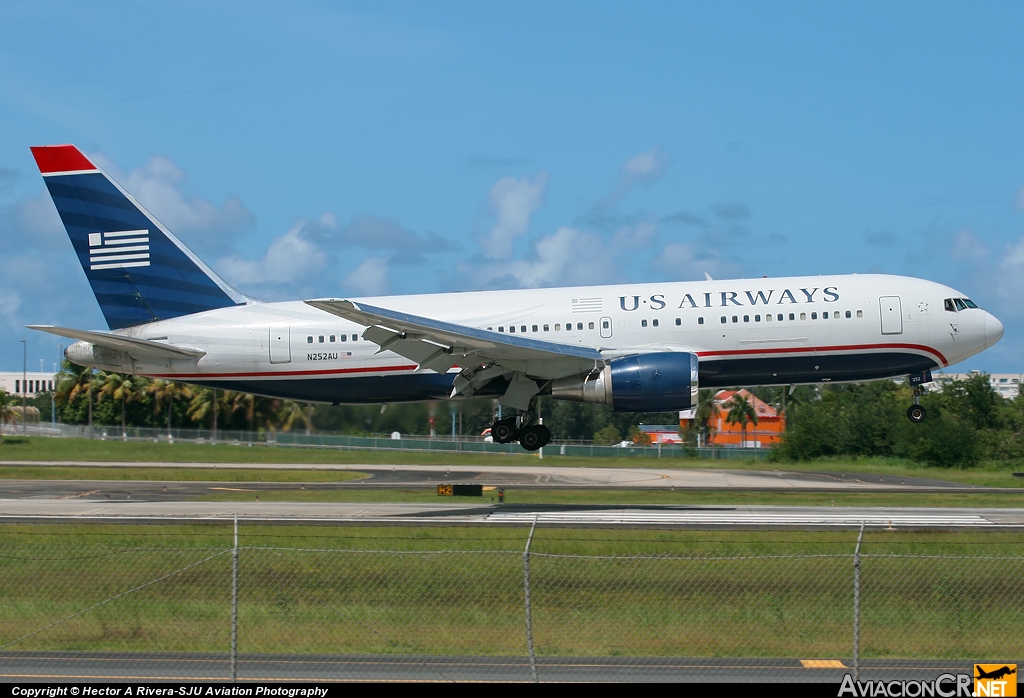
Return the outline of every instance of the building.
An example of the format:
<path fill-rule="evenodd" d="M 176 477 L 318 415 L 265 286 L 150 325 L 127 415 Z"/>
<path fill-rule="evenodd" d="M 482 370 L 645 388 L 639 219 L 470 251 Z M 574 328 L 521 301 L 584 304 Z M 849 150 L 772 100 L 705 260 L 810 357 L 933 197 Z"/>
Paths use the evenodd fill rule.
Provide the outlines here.
<path fill-rule="evenodd" d="M 781 415 L 771 406 L 744 389 L 738 390 L 722 390 L 714 395 L 714 410 L 708 421 L 708 431 L 707 446 L 722 446 L 767 447 L 779 442 L 785 429 L 785 416 Z M 743 430 L 739 424 L 730 424 L 727 420 L 730 408 L 728 402 L 738 393 L 750 402 L 758 416 L 757 425 L 747 422 L 744 441 Z M 680 414 L 681 428 L 689 428 L 693 420 L 692 411 Z"/>
<path fill-rule="evenodd" d="M 991 387 L 1002 397 L 1009 400 L 1015 399 L 1020 393 L 1020 387 L 1024 379 L 1023 373 L 1010 374 L 987 374 Z M 955 373 L 933 373 L 933 378 L 936 389 L 942 390 L 946 383 L 966 380 L 976 375 L 980 375 L 984 372 L 975 370 L 965 374 Z"/>
<path fill-rule="evenodd" d="M 25 392 L 26 397 L 31 398 L 42 392 L 53 391 L 58 381 L 57 376 L 51 372 L 40 372 L 36 371 L 24 373 L 20 371 L 0 372 L 0 388 L 9 394 L 22 396 L 22 381 L 26 381 Z"/>

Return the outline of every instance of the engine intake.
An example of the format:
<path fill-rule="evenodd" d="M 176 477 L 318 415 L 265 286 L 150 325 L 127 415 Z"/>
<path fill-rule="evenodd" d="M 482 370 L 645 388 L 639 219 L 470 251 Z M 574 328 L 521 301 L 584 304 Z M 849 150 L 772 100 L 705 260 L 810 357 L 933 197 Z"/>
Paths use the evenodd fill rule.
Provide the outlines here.
<path fill-rule="evenodd" d="M 612 405 L 615 411 L 653 412 L 689 409 L 697 404 L 698 378 L 698 356 L 688 352 L 671 352 L 634 355 L 613 360 L 603 369 L 579 376 L 574 376 L 553 381 L 551 388 L 553 398 L 573 401 Z"/>

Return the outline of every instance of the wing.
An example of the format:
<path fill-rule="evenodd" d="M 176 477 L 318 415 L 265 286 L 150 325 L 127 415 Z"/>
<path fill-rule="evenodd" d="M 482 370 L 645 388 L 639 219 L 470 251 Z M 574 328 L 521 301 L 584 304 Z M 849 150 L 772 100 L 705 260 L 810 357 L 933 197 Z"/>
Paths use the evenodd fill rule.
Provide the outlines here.
<path fill-rule="evenodd" d="M 136 357 L 151 357 L 175 359 L 196 359 L 204 356 L 206 352 L 198 349 L 188 348 L 171 345 L 155 341 L 122 336 L 103 332 L 80 330 L 49 325 L 27 325 L 28 328 L 87 342 L 110 349 L 127 353 Z"/>
<path fill-rule="evenodd" d="M 417 363 L 421 366 L 443 374 L 455 365 L 464 370 L 456 380 L 454 394 L 470 395 L 485 383 L 499 376 L 510 379 L 519 392 L 529 390 L 522 378 L 545 381 L 585 373 L 603 365 L 604 360 L 598 348 L 544 341 L 465 326 L 346 300 L 321 299 L 304 301 L 309 305 L 367 327 L 363 334 L 364 338 Z"/>

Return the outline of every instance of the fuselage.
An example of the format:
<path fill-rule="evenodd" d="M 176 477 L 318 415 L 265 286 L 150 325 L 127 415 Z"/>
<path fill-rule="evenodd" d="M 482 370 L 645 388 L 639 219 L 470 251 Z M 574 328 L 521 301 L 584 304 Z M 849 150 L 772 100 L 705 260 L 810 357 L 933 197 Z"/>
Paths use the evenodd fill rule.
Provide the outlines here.
<path fill-rule="evenodd" d="M 965 295 L 941 284 L 908 277 L 884 275 L 846 275 L 642 284 L 394 296 L 352 300 L 474 328 L 599 349 L 606 359 L 640 353 L 688 351 L 698 354 L 700 388 L 860 381 L 911 375 L 957 363 L 996 343 L 1004 327 L 991 314 L 965 301 Z M 444 399 L 451 393 L 453 376 L 423 368 L 362 338 L 363 327 L 297 301 L 238 305 L 117 330 L 118 334 L 204 350 L 200 359 L 139 359 L 120 352 L 95 352 L 83 341 L 68 348 L 67 357 L 76 363 L 147 376 L 297 400 L 333 403 L 373 403 Z M 499 395 L 504 386 L 494 385 L 477 395 Z"/>

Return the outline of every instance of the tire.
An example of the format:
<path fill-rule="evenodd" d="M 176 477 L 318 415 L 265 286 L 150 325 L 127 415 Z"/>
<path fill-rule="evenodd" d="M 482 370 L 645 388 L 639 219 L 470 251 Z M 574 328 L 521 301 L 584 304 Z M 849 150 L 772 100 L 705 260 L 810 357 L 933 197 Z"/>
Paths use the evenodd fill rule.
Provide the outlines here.
<path fill-rule="evenodd" d="M 513 417 L 512 419 L 505 419 L 495 422 L 491 428 L 491 434 L 494 442 L 502 444 L 510 443 L 516 439 L 515 421 Z"/>
<path fill-rule="evenodd" d="M 543 425 L 537 425 L 535 428 L 540 432 L 541 438 L 541 447 L 546 446 L 551 440 L 551 433 L 549 429 Z"/>
<path fill-rule="evenodd" d="M 907 415 L 909 420 L 914 423 L 920 423 L 924 421 L 926 417 L 926 409 L 919 405 L 912 405 L 908 408 Z"/>
<path fill-rule="evenodd" d="M 528 451 L 535 451 L 543 446 L 543 435 L 538 424 L 524 429 L 519 440 L 521 446 Z"/>

